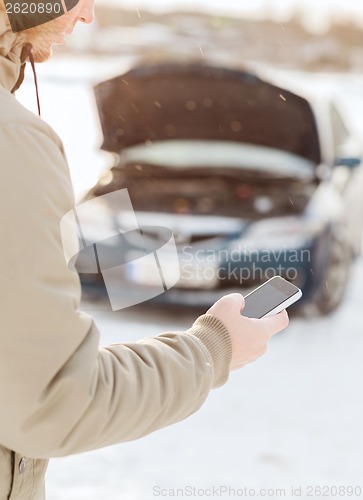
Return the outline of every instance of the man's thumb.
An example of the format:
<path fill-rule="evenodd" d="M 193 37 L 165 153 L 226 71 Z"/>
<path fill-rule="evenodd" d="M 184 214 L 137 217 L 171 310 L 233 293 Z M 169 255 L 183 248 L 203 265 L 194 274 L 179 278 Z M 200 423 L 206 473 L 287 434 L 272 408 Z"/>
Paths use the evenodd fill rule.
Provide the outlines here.
<path fill-rule="evenodd" d="M 245 305 L 245 301 L 243 295 L 238 293 L 231 293 L 220 298 L 207 312 L 207 314 L 212 314 L 219 311 L 223 310 L 225 312 L 229 311 L 234 312 L 237 310 L 241 313 Z"/>

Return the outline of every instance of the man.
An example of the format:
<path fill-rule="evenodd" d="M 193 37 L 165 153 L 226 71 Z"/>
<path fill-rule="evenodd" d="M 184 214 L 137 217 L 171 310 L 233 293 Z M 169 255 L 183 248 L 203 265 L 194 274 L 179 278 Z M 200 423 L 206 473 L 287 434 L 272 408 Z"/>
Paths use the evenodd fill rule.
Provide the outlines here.
<path fill-rule="evenodd" d="M 1 235 L 0 260 L 2 269 L 0 283 L 1 315 L 0 354 L 0 500 L 44 499 L 44 472 L 50 457 L 62 456 L 134 439 L 182 419 L 199 409 L 211 389 L 225 383 L 230 371 L 252 361 L 265 352 L 268 338 L 288 325 L 286 311 L 269 319 L 253 320 L 240 315 L 245 300 L 238 294 L 227 295 L 219 301 L 185 333 L 167 333 L 135 343 L 119 344 L 99 349 L 99 331 L 91 318 L 79 311 L 80 287 L 78 276 L 67 268 L 60 233 L 60 220 L 74 207 L 68 169 L 61 143 L 56 135 L 44 122 L 17 103 L 12 93 L 20 85 L 23 59 L 31 57 L 40 63 L 50 56 L 52 43 L 63 43 L 64 35 L 71 32 L 78 21 L 88 23 L 93 21 L 93 0 L 81 0 L 69 13 L 36 28 L 13 33 L 3 4 L 0 0 L 0 149 L 1 167 L 0 198 L 1 207 L 0 220 Z"/>

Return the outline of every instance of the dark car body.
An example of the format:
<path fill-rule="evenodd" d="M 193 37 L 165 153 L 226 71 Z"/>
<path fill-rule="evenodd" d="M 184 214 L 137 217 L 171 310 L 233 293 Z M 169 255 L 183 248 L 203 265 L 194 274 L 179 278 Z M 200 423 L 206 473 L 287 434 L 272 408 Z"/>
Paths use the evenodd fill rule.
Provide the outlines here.
<path fill-rule="evenodd" d="M 146 246 L 155 249 L 162 238 L 156 226 L 172 229 L 180 264 L 180 277 L 174 286 L 158 296 L 158 301 L 208 305 L 216 298 L 231 290 L 243 293 L 276 274 L 282 275 L 302 288 L 304 301 L 315 304 L 321 312 L 329 312 L 340 303 L 347 285 L 351 262 L 360 250 L 362 234 L 363 196 L 363 173 L 360 146 L 350 134 L 339 112 L 329 100 L 308 98 L 264 80 L 249 72 L 198 64 L 171 64 L 142 65 L 119 77 L 100 84 L 95 91 L 104 137 L 103 149 L 116 153 L 116 163 L 87 195 L 91 231 L 84 234 L 85 245 L 91 245 L 98 230 L 97 241 L 101 242 L 102 224 L 109 225 L 122 233 L 130 229 L 128 219 L 134 216 L 106 199 L 108 193 L 127 188 L 138 223 L 142 228 Z M 145 267 L 134 261 L 118 282 L 120 293 L 137 294 L 156 285 Z M 82 275 L 85 286 L 103 281 L 87 272 Z M 113 240 L 104 241 L 108 252 L 112 253 Z M 126 245 L 122 251 L 132 253 L 134 249 Z"/>

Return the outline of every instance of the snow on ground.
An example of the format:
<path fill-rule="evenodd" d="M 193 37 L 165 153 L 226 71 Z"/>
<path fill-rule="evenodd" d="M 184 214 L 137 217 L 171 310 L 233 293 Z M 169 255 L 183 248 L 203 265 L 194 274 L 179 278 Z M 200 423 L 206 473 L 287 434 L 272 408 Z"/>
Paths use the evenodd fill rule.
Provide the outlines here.
<path fill-rule="evenodd" d="M 268 353 L 254 364 L 231 374 L 228 384 L 212 392 L 200 411 L 182 422 L 137 441 L 65 458 L 51 460 L 47 479 L 48 500 L 151 500 L 155 498 L 169 498 L 185 492 L 184 498 L 200 498 L 216 491 L 210 498 L 258 497 L 261 488 L 269 490 L 269 498 L 292 498 L 291 487 L 305 499 L 319 497 L 309 494 L 308 485 L 315 487 L 353 486 L 363 488 L 362 466 L 363 460 L 363 399 L 361 390 L 363 377 L 363 320 L 361 311 L 362 299 L 363 262 L 359 261 L 346 300 L 336 313 L 328 317 L 308 320 L 293 317 L 287 331 L 276 336 L 271 341 Z M 154 335 L 169 330 L 182 330 L 188 328 L 194 319 L 196 312 L 138 308 L 115 313 L 98 311 L 93 314 L 102 333 L 101 345 Z M 345 492 L 339 498 L 358 498 Z M 326 497 L 334 498 L 333 488 Z M 188 485 L 201 491 L 187 490 Z M 236 490 L 219 490 L 222 486 Z M 243 492 L 246 487 L 250 494 Z"/>

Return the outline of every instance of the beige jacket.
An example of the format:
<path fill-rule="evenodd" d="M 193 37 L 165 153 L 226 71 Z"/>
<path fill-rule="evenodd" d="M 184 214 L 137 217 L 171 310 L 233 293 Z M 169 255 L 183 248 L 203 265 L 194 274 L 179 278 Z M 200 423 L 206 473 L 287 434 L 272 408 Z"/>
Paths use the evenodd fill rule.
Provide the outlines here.
<path fill-rule="evenodd" d="M 19 77 L 21 45 L 9 29 L 0 12 L 0 160 L 1 172 L 0 193 L 1 265 L 0 288 L 1 325 L 0 340 L 0 500 L 27 500 L 44 498 L 44 476 L 48 458 L 80 452 L 134 439 L 185 418 L 200 408 L 211 389 L 224 383 L 228 377 L 231 354 L 230 338 L 223 324 L 210 315 L 202 316 L 186 333 L 167 333 L 135 343 L 114 344 L 104 348 L 99 348 L 99 332 L 91 317 L 79 311 L 80 287 L 78 276 L 67 268 L 60 235 L 60 220 L 73 206 L 72 188 L 61 142 L 49 126 L 18 103 L 10 92 Z"/>

